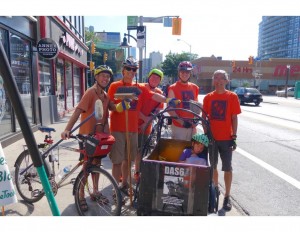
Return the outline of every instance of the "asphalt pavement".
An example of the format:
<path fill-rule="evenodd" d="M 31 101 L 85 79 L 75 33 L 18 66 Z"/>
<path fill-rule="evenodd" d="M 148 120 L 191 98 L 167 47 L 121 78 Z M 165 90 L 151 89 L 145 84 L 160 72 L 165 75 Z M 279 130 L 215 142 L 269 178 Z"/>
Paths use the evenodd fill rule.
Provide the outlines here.
<path fill-rule="evenodd" d="M 4 207 L 4 215 L 9 216 L 51 216 L 52 214 L 46 197 L 42 198 L 39 202 L 30 205 L 21 199 L 17 192 L 18 202 L 17 203 L 11 204 Z M 77 216 L 77 213 L 72 192 L 72 183 L 59 189 L 57 195 L 55 196 L 56 202 L 62 216 Z M 4 153 L 11 175 L 14 176 L 14 164 L 19 154 L 23 151 L 25 143 L 24 139 L 22 139 L 4 148 Z M 221 196 L 220 194 L 219 209 L 218 214 L 211 214 L 208 216 L 242 216 L 246 215 L 232 198 L 233 207 L 231 211 L 227 212 L 222 208 L 224 190 L 224 186 L 220 186 Z M 78 153 L 70 152 L 72 151 L 62 150 L 59 157 L 60 163 L 60 168 L 62 168 L 68 164 L 73 164 L 73 167 L 78 161 Z M 58 141 L 60 138 L 60 134 L 65 127 L 71 115 L 72 112 L 58 122 L 47 126 L 55 128 L 56 132 L 52 133 L 54 141 Z M 134 216 L 137 214 L 135 208 L 130 205 L 128 200 L 122 211 L 122 215 L 127 216 Z M 283 102 L 291 100 L 297 104 L 300 103 L 300 100 L 288 98 L 289 99 L 273 97 L 267 100 L 269 101 L 273 101 L 274 105 L 277 101 Z M 45 135 L 39 131 L 35 131 L 34 135 L 36 139 L 37 143 L 42 142 Z M 103 159 L 103 164 L 105 169 L 111 172 L 111 164 L 109 158 L 107 157 Z M 220 173 L 220 178 L 223 178 L 223 173 Z M 74 142 L 74 147 L 78 144 Z M 69 143 L 71 141 L 65 141 Z"/>

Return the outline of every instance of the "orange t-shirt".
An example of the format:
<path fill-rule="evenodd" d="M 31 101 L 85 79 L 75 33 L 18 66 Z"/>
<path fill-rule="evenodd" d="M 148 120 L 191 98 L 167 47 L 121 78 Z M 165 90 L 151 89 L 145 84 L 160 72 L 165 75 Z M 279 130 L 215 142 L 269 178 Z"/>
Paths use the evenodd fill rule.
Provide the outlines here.
<path fill-rule="evenodd" d="M 156 101 L 151 98 L 149 99 L 144 98 L 142 103 L 140 112 L 144 114 L 146 116 L 150 116 L 150 114 L 153 110 L 158 109 L 163 109 L 164 105 L 165 104 Z M 149 86 L 145 83 L 143 84 L 139 84 L 145 87 L 148 91 L 150 91 L 161 94 L 163 95 L 163 91 L 161 89 L 157 88 L 153 89 L 155 90 L 150 90 Z M 145 134 L 148 135 L 151 133 L 152 128 L 151 124 L 150 124 L 145 131 Z M 139 124 L 138 122 L 139 128 L 138 132 L 141 133 L 143 132 L 140 127 L 144 122 L 140 117 L 139 120 Z"/>
<path fill-rule="evenodd" d="M 132 83 L 128 84 L 129 83 L 124 83 L 123 80 L 118 80 L 120 81 L 112 82 L 108 90 L 108 95 L 110 99 L 115 103 L 113 104 L 117 104 L 121 102 L 121 100 L 117 99 L 114 98 L 114 94 L 117 92 L 118 88 L 134 87 L 135 86 L 141 90 L 141 92 L 138 97 L 138 100 L 132 100 L 130 103 L 130 108 L 128 111 L 128 131 L 131 132 L 138 132 L 138 124 L 139 112 L 141 108 L 142 104 L 144 98 L 148 99 L 152 97 L 153 96 L 153 92 L 147 90 L 146 87 L 139 84 Z M 121 112 L 121 113 L 114 111 L 112 111 L 110 115 L 110 128 L 111 132 L 126 132 L 126 120 L 125 111 Z"/>
<path fill-rule="evenodd" d="M 172 90 L 174 92 L 175 98 L 179 99 L 183 101 L 188 101 L 193 100 L 198 102 L 199 87 L 196 84 L 188 82 L 187 84 L 184 84 L 179 81 L 175 82 L 177 83 L 172 84 L 169 88 L 168 92 L 170 92 Z M 176 113 L 179 117 L 188 118 L 194 118 L 194 116 L 190 113 L 182 111 L 176 111 Z M 189 103 L 181 103 L 177 108 L 190 109 Z M 182 125 L 177 122 L 178 121 L 173 120 L 173 124 L 178 127 L 183 127 Z"/>
<path fill-rule="evenodd" d="M 231 119 L 232 115 L 237 115 L 241 113 L 241 110 L 238 98 L 236 94 L 230 91 L 225 90 L 227 91 L 222 94 L 218 94 L 214 91 L 206 95 L 203 100 L 203 110 L 207 113 L 210 123 L 212 133 L 215 140 L 230 140 L 232 133 L 232 123 Z"/>
<path fill-rule="evenodd" d="M 96 92 L 96 88 L 97 87 L 93 86 L 91 88 L 87 89 L 79 103 L 76 108 L 78 108 L 82 110 L 81 117 L 81 122 L 87 118 L 90 114 L 94 113 L 95 109 L 95 103 L 99 98 L 99 97 Z M 106 92 L 104 92 L 104 96 L 102 100 L 103 108 L 103 115 L 102 119 L 97 121 L 94 116 L 90 119 L 80 127 L 79 132 L 81 134 L 90 134 L 94 132 L 95 127 L 96 123 L 101 123 L 106 124 L 108 123 L 108 119 L 109 111 L 108 113 L 109 105 L 109 101 L 110 103 L 109 97 L 108 97 Z M 96 129 L 101 129 L 101 125 L 100 127 Z"/>

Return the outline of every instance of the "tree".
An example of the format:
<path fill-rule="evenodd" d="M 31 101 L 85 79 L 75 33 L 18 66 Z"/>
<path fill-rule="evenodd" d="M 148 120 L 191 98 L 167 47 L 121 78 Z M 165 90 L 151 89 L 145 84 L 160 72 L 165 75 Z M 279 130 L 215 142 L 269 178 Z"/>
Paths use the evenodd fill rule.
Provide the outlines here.
<path fill-rule="evenodd" d="M 196 54 L 192 54 L 184 52 L 180 54 L 176 53 L 174 53 L 168 52 L 170 53 L 166 55 L 166 59 L 162 62 L 162 66 L 161 66 L 164 73 L 164 75 L 165 75 L 172 78 L 172 82 L 174 83 L 178 75 L 178 71 L 177 68 L 180 62 L 192 60 L 197 58 L 199 56 Z"/>

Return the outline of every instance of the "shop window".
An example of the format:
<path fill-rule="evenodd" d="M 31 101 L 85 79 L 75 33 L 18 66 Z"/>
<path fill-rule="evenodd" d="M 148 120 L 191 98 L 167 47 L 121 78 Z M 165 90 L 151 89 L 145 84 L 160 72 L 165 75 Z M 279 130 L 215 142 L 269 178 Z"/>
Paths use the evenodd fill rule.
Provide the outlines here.
<path fill-rule="evenodd" d="M 32 78 L 31 69 L 30 42 L 14 34 L 10 34 L 10 47 L 11 65 L 12 71 L 14 75 L 18 90 L 22 100 L 29 122 L 33 124 L 32 97 Z M 19 130 L 18 122 L 16 119 L 17 127 Z"/>
<path fill-rule="evenodd" d="M 65 99 L 64 74 L 64 61 L 61 59 L 57 59 L 56 68 L 56 90 L 55 94 L 57 99 L 57 108 L 59 116 L 62 117 L 64 116 L 65 108 Z"/>
<path fill-rule="evenodd" d="M 54 95 L 53 90 L 52 72 L 51 65 L 50 61 L 45 59 L 41 59 L 39 62 L 39 80 L 40 96 Z"/>
<path fill-rule="evenodd" d="M 7 91 L 5 87 L 5 84 L 1 75 L 0 76 L 0 126 L 1 128 L 0 133 L 0 137 L 1 137 L 11 132 L 12 125 L 11 118 L 11 106 L 10 101 L 8 98 Z M 8 32 L 0 28 L 0 42 L 1 42 L 3 46 L 5 51 L 7 52 L 8 46 L 7 40 Z"/>
<path fill-rule="evenodd" d="M 72 64 L 70 62 L 66 61 L 65 61 L 65 65 L 66 83 L 66 95 L 67 109 L 72 109 L 73 107 L 73 93 L 72 72 Z"/>
<path fill-rule="evenodd" d="M 74 105 L 77 105 L 79 102 L 81 98 L 81 93 L 80 76 L 80 68 L 75 65 L 74 64 L 73 72 L 74 88 Z"/>

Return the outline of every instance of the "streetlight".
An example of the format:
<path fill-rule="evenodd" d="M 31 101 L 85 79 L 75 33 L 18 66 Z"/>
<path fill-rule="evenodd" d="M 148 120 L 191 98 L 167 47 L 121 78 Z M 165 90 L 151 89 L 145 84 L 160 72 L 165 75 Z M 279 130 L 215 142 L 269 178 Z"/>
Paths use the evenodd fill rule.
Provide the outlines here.
<path fill-rule="evenodd" d="M 191 44 L 190 44 L 185 41 L 181 39 L 177 39 L 177 41 L 182 41 L 183 42 L 189 46 L 190 60 L 191 61 L 192 60 L 191 51 Z"/>
<path fill-rule="evenodd" d="M 285 91 L 285 98 L 289 97 L 288 96 L 287 94 L 288 82 L 290 71 L 290 65 L 288 65 L 290 64 L 286 65 L 286 76 Z"/>
<path fill-rule="evenodd" d="M 124 33 L 124 36 L 123 41 L 120 46 L 120 47 L 124 48 L 128 48 L 128 52 L 131 46 L 128 42 L 126 36 L 133 38 L 138 43 L 137 38 L 136 38 L 129 34 Z M 142 47 L 139 47 L 139 72 L 138 70 L 139 74 L 139 82 L 142 82 Z"/>

